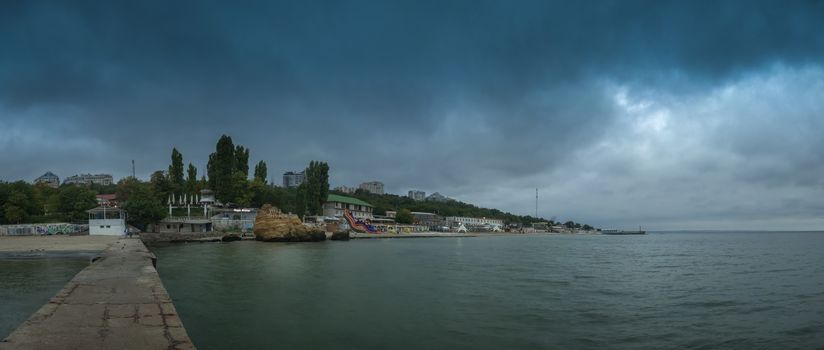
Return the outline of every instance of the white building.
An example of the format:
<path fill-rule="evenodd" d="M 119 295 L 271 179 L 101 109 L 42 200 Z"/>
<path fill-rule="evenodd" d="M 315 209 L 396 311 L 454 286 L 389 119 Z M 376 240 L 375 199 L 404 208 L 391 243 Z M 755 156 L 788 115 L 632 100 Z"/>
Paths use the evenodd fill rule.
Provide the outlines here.
<path fill-rule="evenodd" d="M 40 183 L 44 183 L 53 188 L 55 188 L 59 187 L 60 183 L 60 181 L 59 177 L 50 171 L 47 171 L 45 174 L 35 179 L 34 184 Z"/>
<path fill-rule="evenodd" d="M 349 197 L 332 194 L 329 194 L 326 203 L 323 204 L 323 215 L 329 217 L 342 217 L 344 214 L 344 209 L 348 209 L 354 218 L 359 219 L 373 219 L 373 205 L 356 198 Z"/>
<path fill-rule="evenodd" d="M 503 220 L 499 219 L 487 218 L 458 217 L 457 217 L 446 217 L 445 220 L 448 226 L 452 227 L 456 227 L 462 224 L 468 226 L 482 226 L 486 225 L 499 226 L 503 226 Z"/>
<path fill-rule="evenodd" d="M 88 211 L 89 215 L 89 235 L 111 235 L 115 236 L 120 235 L 124 235 L 127 233 L 127 229 L 125 221 L 125 211 L 116 208 L 98 207 Z"/>
<path fill-rule="evenodd" d="M 417 190 L 411 190 L 409 191 L 408 192 L 408 197 L 412 199 L 417 201 L 421 201 L 425 199 L 427 194 L 423 191 Z"/>
<path fill-rule="evenodd" d="M 202 189 L 200 192 L 200 198 L 199 203 L 205 206 L 209 206 L 214 204 L 216 203 L 215 196 L 214 192 L 212 190 L 208 189 Z"/>
<path fill-rule="evenodd" d="M 296 187 L 302 184 L 305 180 L 305 171 L 296 172 L 288 171 L 283 174 L 283 187 L 289 188 L 292 187 Z"/>
<path fill-rule="evenodd" d="M 81 174 L 68 177 L 64 180 L 64 184 L 79 184 L 88 185 L 92 184 L 105 185 L 110 185 L 114 183 L 112 175 L 106 174 Z"/>
<path fill-rule="evenodd" d="M 360 184 L 359 187 L 361 189 L 369 192 L 375 194 L 384 194 L 384 185 L 382 182 L 376 181 L 372 181 L 370 182 L 365 182 Z"/>

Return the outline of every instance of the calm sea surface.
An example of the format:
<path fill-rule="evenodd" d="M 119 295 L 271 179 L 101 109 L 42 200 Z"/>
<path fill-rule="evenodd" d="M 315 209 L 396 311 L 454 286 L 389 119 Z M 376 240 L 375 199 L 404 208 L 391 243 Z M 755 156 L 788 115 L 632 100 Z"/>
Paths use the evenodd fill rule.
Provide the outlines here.
<path fill-rule="evenodd" d="M 88 265 L 90 257 L 79 253 L 76 257 L 33 257 L 21 258 L 0 255 L 0 340 L 8 335 L 19 325 L 27 319 L 61 289 L 75 275 Z"/>
<path fill-rule="evenodd" d="M 586 348 L 651 349 L 674 348 L 751 349 L 823 348 L 824 344 L 824 233 L 654 233 L 644 236 L 524 236 L 427 239 L 400 239 L 292 244 L 238 242 L 227 244 L 182 244 L 152 248 L 159 257 L 158 269 L 196 346 L 201 349 L 311 348 L 316 349 L 489 349 Z"/>

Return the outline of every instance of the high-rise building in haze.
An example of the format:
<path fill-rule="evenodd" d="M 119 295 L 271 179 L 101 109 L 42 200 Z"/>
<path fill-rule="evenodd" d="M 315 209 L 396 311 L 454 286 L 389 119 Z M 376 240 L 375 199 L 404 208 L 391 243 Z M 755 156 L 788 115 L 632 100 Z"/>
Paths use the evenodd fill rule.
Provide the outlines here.
<path fill-rule="evenodd" d="M 64 184 L 78 184 L 89 185 L 93 184 L 104 185 L 111 185 L 114 183 L 112 175 L 108 174 L 81 174 L 68 177 L 64 180 Z"/>
<path fill-rule="evenodd" d="M 424 191 L 416 190 L 412 190 L 408 191 L 408 197 L 414 200 L 419 201 L 423 200 L 426 198 L 426 194 Z"/>
<path fill-rule="evenodd" d="M 297 187 L 305 181 L 305 171 L 296 172 L 288 171 L 283 174 L 283 187 Z"/>
<path fill-rule="evenodd" d="M 40 183 L 44 183 L 53 188 L 55 188 L 59 187 L 60 183 L 59 177 L 50 171 L 47 171 L 45 174 L 37 178 L 34 182 L 35 184 Z"/>
<path fill-rule="evenodd" d="M 359 187 L 361 189 L 369 192 L 375 194 L 384 194 L 384 185 L 382 182 L 376 181 L 372 181 L 370 182 L 365 182 L 360 184 Z"/>

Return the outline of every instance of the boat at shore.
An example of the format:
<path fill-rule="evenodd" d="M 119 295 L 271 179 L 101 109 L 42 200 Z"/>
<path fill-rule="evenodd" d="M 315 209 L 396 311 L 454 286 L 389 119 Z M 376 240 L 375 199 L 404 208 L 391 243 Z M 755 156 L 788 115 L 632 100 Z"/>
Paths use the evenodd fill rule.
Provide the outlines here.
<path fill-rule="evenodd" d="M 646 234 L 646 230 L 643 230 L 639 227 L 640 228 L 636 231 L 630 231 L 614 229 L 605 229 L 601 231 L 601 234 L 610 235 L 642 235 Z"/>

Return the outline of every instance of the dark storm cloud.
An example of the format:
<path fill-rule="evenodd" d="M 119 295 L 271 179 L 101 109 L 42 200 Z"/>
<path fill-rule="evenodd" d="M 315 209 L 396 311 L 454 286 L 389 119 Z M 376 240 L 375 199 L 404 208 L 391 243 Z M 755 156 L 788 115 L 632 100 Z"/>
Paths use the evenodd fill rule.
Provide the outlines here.
<path fill-rule="evenodd" d="M 89 171 L 109 171 L 120 177 L 129 171 L 129 159 L 137 160 L 139 176 L 167 166 L 170 147 L 177 147 L 202 170 L 216 139 L 225 132 L 252 149 L 252 158 L 266 160 L 272 173 L 302 167 L 312 158 L 331 162 L 333 185 L 380 179 L 393 191 L 420 188 L 519 212 L 529 211 L 529 205 L 497 199 L 526 188 L 549 187 L 580 176 L 570 167 L 584 168 L 577 157 L 631 129 L 634 122 L 615 98 L 616 91 L 625 90 L 636 100 L 648 100 L 675 110 L 680 99 L 694 98 L 709 106 L 705 94 L 781 67 L 818 67 L 824 54 L 824 2 L 719 1 L 670 2 L 660 1 L 545 2 L 464 1 L 220 2 L 41 2 L 0 3 L 0 160 L 3 165 L 0 179 L 31 178 L 51 169 L 63 176 Z M 778 116 L 798 100 L 784 91 L 764 91 L 770 104 L 749 114 L 736 113 L 749 101 L 731 99 L 718 113 L 736 114 L 712 129 L 718 135 L 695 134 L 733 155 L 748 159 L 768 159 L 769 153 L 788 161 L 778 165 L 763 160 L 764 172 L 729 168 L 708 155 L 697 155 L 694 163 L 725 175 L 745 171 L 736 181 L 722 176 L 717 182 L 741 181 L 780 187 L 801 167 L 819 168 L 822 158 L 799 150 L 821 145 L 814 136 L 798 138 L 791 147 L 765 136 L 792 133 Z M 621 189 L 620 168 L 637 183 L 666 182 L 669 174 L 647 180 L 637 171 L 653 161 L 618 151 L 599 165 L 611 165 L 612 179 L 604 179 L 616 196 L 633 195 Z M 583 209 L 597 206 L 587 193 L 572 193 L 568 198 L 583 198 L 575 215 L 613 219 L 619 216 Z M 797 113 L 792 118 L 809 122 L 807 130 L 821 130 L 815 113 Z M 821 186 L 817 177 L 793 175 L 789 179 L 800 186 Z M 629 213 L 636 218 L 670 215 L 666 213 Z M 811 101 L 806 107 L 814 111 L 821 105 Z M 670 118 L 692 118 L 683 112 Z M 749 123 L 752 115 L 764 120 Z M 805 202 L 788 200 L 790 206 Z"/>

